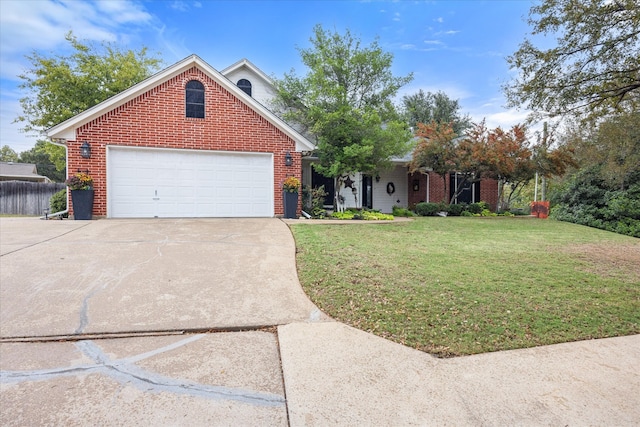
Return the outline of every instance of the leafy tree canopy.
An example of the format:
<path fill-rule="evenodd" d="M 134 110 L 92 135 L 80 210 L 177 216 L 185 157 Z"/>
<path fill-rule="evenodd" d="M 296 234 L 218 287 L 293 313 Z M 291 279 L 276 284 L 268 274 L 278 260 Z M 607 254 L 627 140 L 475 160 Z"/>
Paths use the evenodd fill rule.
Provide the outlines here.
<path fill-rule="evenodd" d="M 20 101 L 22 113 L 15 121 L 24 123 L 23 132 L 41 134 L 46 130 L 121 92 L 148 77 L 160 68 L 161 60 L 149 55 L 145 47 L 137 51 L 121 49 L 113 44 L 103 43 L 99 46 L 79 41 L 70 31 L 65 37 L 72 49 L 72 53 L 65 56 L 46 56 L 35 51 L 27 57 L 32 67 L 25 73 L 18 76 L 22 81 L 20 88 L 27 93 Z M 47 151 L 58 170 L 64 170 L 66 160 L 63 147 L 47 144 L 43 147 L 38 148 L 38 152 Z"/>
<path fill-rule="evenodd" d="M 15 120 L 26 124 L 23 130 L 41 132 L 78 114 L 143 80 L 159 69 L 161 63 L 159 59 L 148 56 L 146 47 L 138 51 L 122 50 L 112 44 L 104 43 L 98 46 L 81 42 L 70 32 L 65 36 L 73 51 L 70 55 L 47 57 L 35 51 L 27 57 L 33 67 L 18 77 L 23 81 L 19 87 L 28 93 L 20 101 L 24 113 Z"/>
<path fill-rule="evenodd" d="M 52 162 L 47 150 L 47 146 L 53 146 L 53 145 L 43 140 L 39 140 L 34 147 L 27 151 L 21 152 L 19 162 L 24 163 L 31 163 L 36 165 L 38 173 L 41 175 L 46 176 L 55 182 L 63 182 L 66 177 L 66 170 L 64 166 L 60 169 Z"/>
<path fill-rule="evenodd" d="M 410 133 L 394 107 L 392 100 L 399 88 L 411 80 L 413 76 L 397 77 L 391 73 L 392 55 L 383 51 L 376 41 L 365 47 L 348 30 L 343 34 L 329 32 L 317 25 L 310 40 L 313 47 L 306 49 L 299 49 L 302 61 L 309 69 L 305 77 L 298 77 L 293 70 L 281 79 L 275 79 L 277 94 L 273 107 L 287 121 L 298 124 L 303 132 L 307 132 L 316 137 L 319 161 L 314 167 L 324 175 L 334 177 L 357 171 L 373 173 L 387 166 L 391 157 L 405 154 L 409 150 Z"/>
<path fill-rule="evenodd" d="M 19 158 L 17 153 L 10 146 L 6 145 L 4 145 L 0 150 L 0 161 L 7 162 L 17 162 Z"/>
<path fill-rule="evenodd" d="M 433 121 L 437 123 L 452 123 L 453 132 L 460 134 L 466 129 L 471 126 L 471 120 L 468 115 L 462 116 L 459 111 L 460 109 L 459 101 L 449 98 L 444 92 L 440 91 L 433 93 L 429 92 L 425 93 L 421 90 L 413 95 L 406 95 L 402 97 L 403 111 L 405 119 L 411 127 L 416 128 L 418 123 L 428 124 Z"/>
<path fill-rule="evenodd" d="M 576 155 L 579 168 L 590 168 L 598 171 L 597 175 L 612 189 L 618 189 L 623 190 L 635 183 L 632 178 L 640 176 L 640 113 L 635 110 L 604 119 L 598 126 L 585 126 L 575 123 L 568 129 L 565 136 L 567 145 L 571 147 Z"/>
<path fill-rule="evenodd" d="M 504 87 L 509 106 L 525 106 L 538 114 L 553 116 L 572 115 L 582 115 L 603 116 L 635 103 L 637 109 L 638 96 L 631 96 L 640 90 L 640 9 L 637 0 L 544 0 L 530 10 L 529 19 L 533 35 L 557 35 L 557 45 L 547 49 L 536 47 L 530 39 L 525 40 L 516 52 L 507 59 L 512 69 L 519 70 L 519 77 Z"/>

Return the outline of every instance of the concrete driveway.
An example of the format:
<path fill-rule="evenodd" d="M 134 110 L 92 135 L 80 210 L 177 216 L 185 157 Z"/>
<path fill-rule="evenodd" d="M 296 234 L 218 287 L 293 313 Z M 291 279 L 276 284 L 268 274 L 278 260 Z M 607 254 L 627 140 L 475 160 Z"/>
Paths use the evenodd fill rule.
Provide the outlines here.
<path fill-rule="evenodd" d="M 286 225 L 276 219 L 181 219 L 70 221 L 41 221 L 33 219 L 3 218 L 2 223 L 2 268 L 0 272 L 2 310 L 0 317 L 2 337 L 44 337 L 80 334 L 119 334 L 132 332 L 181 331 L 239 328 L 252 328 L 319 319 L 320 313 L 301 290 L 295 269 L 295 246 Z"/>
<path fill-rule="evenodd" d="M 276 219 L 43 221 L 26 218 L 0 218 L 0 424 L 9 426 L 40 425 L 243 426 L 361 426 L 432 425 L 479 426 L 598 425 L 637 426 L 640 414 L 640 335 L 572 343 L 442 360 L 327 319 L 304 295 L 296 278 L 294 241 L 285 223 Z"/>

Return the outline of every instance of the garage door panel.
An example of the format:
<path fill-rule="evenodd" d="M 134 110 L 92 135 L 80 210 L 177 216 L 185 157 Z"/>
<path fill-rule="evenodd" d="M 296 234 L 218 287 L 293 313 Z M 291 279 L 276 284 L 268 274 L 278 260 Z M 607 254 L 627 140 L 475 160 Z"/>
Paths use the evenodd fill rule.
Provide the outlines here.
<path fill-rule="evenodd" d="M 273 160 L 271 154 L 148 149 L 127 149 L 120 147 L 109 147 L 108 172 L 108 217 L 190 217 L 273 216 Z"/>

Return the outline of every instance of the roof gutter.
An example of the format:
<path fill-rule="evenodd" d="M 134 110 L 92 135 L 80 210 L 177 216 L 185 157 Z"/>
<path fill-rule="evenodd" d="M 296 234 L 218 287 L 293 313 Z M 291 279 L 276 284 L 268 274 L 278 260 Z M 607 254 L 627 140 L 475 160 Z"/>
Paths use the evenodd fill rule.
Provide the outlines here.
<path fill-rule="evenodd" d="M 50 218 L 56 217 L 60 217 L 61 220 L 63 215 L 69 212 L 70 199 L 70 195 L 67 187 L 66 196 L 66 209 L 62 211 L 49 214 L 46 214 L 39 218 L 46 220 Z M 58 146 L 64 147 L 65 151 L 65 164 L 68 166 L 68 147 L 65 143 L 57 142 L 60 141 L 67 141 L 65 140 L 56 140 L 50 137 L 48 142 Z M 68 174 L 68 167 L 67 168 L 67 176 Z"/>

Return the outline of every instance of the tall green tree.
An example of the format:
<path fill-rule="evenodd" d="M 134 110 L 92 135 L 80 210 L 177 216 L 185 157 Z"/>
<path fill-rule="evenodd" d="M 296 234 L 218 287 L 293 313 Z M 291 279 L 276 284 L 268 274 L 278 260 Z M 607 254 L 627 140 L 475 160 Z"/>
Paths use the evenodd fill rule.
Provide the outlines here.
<path fill-rule="evenodd" d="M 24 163 L 31 163 L 36 165 L 38 173 L 49 178 L 54 182 L 63 182 L 66 177 L 66 169 L 59 170 L 52 161 L 46 149 L 47 145 L 53 145 L 43 140 L 39 140 L 34 147 L 29 150 L 21 152 L 19 158 L 19 162 Z"/>
<path fill-rule="evenodd" d="M 402 100 L 403 114 L 410 127 L 417 128 L 418 123 L 428 124 L 433 121 L 440 124 L 447 123 L 451 123 L 453 131 L 459 135 L 466 129 L 471 126 L 471 120 L 469 115 L 461 115 L 459 101 L 449 98 L 444 92 L 440 91 L 435 93 L 419 90 L 417 93 L 403 96 Z"/>
<path fill-rule="evenodd" d="M 19 158 L 19 157 L 15 150 L 13 150 L 10 146 L 6 145 L 5 145 L 0 148 L 0 161 L 7 162 L 17 162 Z"/>
<path fill-rule="evenodd" d="M 389 166 L 391 157 L 405 155 L 410 148 L 411 135 L 408 128 L 396 110 L 392 100 L 402 86 L 411 80 L 413 76 L 395 77 L 391 71 L 393 56 L 382 50 L 377 41 L 365 46 L 348 30 L 343 34 L 326 31 L 319 25 L 313 28 L 310 49 L 299 49 L 302 61 L 309 71 L 301 78 L 293 70 L 275 81 L 277 95 L 273 104 L 274 109 L 287 121 L 298 124 L 303 132 L 307 132 L 315 137 L 319 162 L 314 166 L 319 173 L 329 177 L 339 178 L 358 171 L 373 174 Z"/>
<path fill-rule="evenodd" d="M 567 115 L 586 116 L 600 116 L 609 114 L 634 104 L 638 107 L 638 98 L 631 95 L 640 91 L 640 7 L 637 0 L 545 0 L 531 8 L 528 21 L 532 28 L 532 35 L 557 36 L 556 46 L 548 48 L 535 47 L 533 40 L 526 39 L 507 60 L 511 68 L 518 71 L 518 77 L 504 87 L 509 106 L 524 106 L 541 115 L 558 116 Z"/>
<path fill-rule="evenodd" d="M 48 56 L 35 51 L 27 57 L 32 67 L 24 73 L 18 76 L 22 81 L 20 88 L 27 93 L 20 101 L 23 113 L 17 117 L 16 122 L 24 123 L 23 132 L 41 134 L 46 130 L 119 93 L 148 77 L 160 68 L 161 60 L 148 54 L 147 47 L 136 50 L 125 50 L 113 44 L 104 42 L 98 46 L 87 42 L 80 42 L 70 31 L 65 37 L 73 52 L 66 55 Z M 59 169 L 64 163 L 64 148 L 49 144 L 46 149 Z"/>

